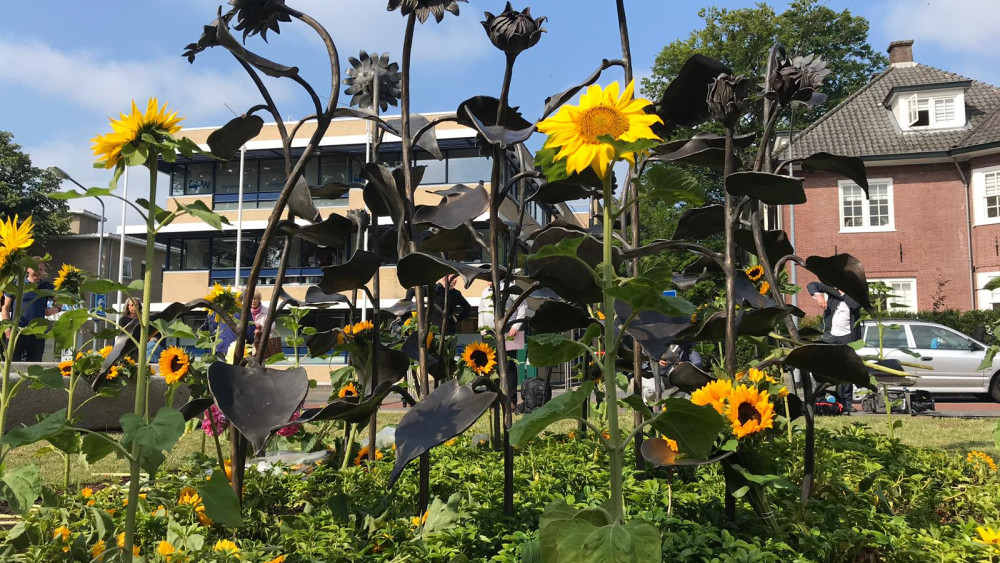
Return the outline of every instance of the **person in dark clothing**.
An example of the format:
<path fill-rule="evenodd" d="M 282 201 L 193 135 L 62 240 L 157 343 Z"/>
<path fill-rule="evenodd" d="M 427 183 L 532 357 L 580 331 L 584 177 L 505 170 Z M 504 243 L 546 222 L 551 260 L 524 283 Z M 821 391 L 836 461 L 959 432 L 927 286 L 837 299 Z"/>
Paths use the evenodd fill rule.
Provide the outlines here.
<path fill-rule="evenodd" d="M 813 298 L 823 309 L 823 334 L 822 341 L 832 344 L 848 344 L 861 338 L 860 313 L 861 305 L 851 297 L 842 293 L 835 288 L 823 284 L 817 281 L 807 284 L 807 290 Z M 837 393 L 846 413 L 853 411 L 853 384 L 840 384 L 837 388 Z"/>
<path fill-rule="evenodd" d="M 48 306 L 48 299 L 39 297 L 35 291 L 26 291 L 23 295 L 21 300 L 19 326 L 24 328 L 33 320 L 42 318 L 58 313 L 60 308 Z M 45 344 L 44 340 L 40 336 L 22 334 L 17 337 L 12 361 L 40 362 L 43 356 Z M 47 272 L 46 264 L 39 257 L 35 257 L 37 264 L 36 268 L 27 268 L 26 283 L 34 284 L 36 290 L 54 290 L 54 285 L 46 280 Z M 2 319 L 7 320 L 13 318 L 15 294 L 3 293 Z M 6 332 L 6 338 L 11 338 L 11 332 L 9 328 Z"/>
<path fill-rule="evenodd" d="M 469 316 L 472 309 L 471 305 L 456 287 L 458 278 L 457 274 L 450 274 L 442 278 L 441 282 L 435 286 L 434 305 L 441 311 L 446 311 L 443 330 L 444 334 L 455 334 L 457 330 L 457 325 Z"/>

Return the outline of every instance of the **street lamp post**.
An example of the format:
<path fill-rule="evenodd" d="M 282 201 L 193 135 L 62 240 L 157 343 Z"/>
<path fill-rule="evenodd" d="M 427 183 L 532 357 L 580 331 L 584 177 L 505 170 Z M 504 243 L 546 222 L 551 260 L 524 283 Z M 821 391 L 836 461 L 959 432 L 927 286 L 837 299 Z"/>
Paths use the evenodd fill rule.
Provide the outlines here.
<path fill-rule="evenodd" d="M 100 279 L 103 273 L 102 269 L 103 259 L 103 246 L 105 235 L 105 229 L 104 224 L 106 220 L 105 205 L 102 198 L 98 196 L 94 196 L 100 204 L 102 209 L 100 223 L 99 246 L 98 252 L 97 269 L 96 275 Z M 86 191 L 86 188 L 60 168 L 54 166 L 49 168 L 58 178 L 69 181 Z"/>

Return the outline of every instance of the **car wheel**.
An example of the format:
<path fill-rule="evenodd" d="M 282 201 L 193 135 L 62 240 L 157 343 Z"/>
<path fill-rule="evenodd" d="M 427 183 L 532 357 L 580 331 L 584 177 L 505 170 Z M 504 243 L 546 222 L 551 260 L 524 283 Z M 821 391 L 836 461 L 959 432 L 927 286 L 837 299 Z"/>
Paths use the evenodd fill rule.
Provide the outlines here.
<path fill-rule="evenodd" d="M 1000 371 L 993 376 L 991 381 L 989 390 L 992 400 L 996 402 L 1000 403 Z"/>

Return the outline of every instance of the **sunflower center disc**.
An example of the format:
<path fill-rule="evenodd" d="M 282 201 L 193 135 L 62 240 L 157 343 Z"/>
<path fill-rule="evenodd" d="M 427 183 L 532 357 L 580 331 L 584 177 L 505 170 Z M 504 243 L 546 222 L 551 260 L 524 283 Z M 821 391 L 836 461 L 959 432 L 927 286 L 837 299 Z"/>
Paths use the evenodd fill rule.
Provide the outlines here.
<path fill-rule="evenodd" d="M 751 403 L 743 403 L 739 405 L 737 412 L 739 420 L 741 424 L 745 424 L 751 420 L 755 420 L 759 422 L 763 419 L 757 409 Z"/>
<path fill-rule="evenodd" d="M 616 139 L 628 130 L 629 123 L 627 117 L 616 109 L 605 106 L 596 106 L 587 109 L 579 118 L 580 135 L 593 144 L 599 143 L 597 137 L 604 135 L 609 135 Z"/>
<path fill-rule="evenodd" d="M 488 357 L 486 353 L 479 350 L 475 350 L 470 356 L 470 358 L 474 364 L 478 367 L 482 368 L 486 366 L 488 362 Z"/>

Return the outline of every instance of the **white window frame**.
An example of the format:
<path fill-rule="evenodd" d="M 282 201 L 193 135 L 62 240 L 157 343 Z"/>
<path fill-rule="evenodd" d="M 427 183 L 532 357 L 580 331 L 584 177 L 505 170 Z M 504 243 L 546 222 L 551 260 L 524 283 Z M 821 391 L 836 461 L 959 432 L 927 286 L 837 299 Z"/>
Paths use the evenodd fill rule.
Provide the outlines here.
<path fill-rule="evenodd" d="M 133 265 L 131 257 L 124 257 L 122 264 L 122 275 L 123 279 L 133 279 Z"/>
<path fill-rule="evenodd" d="M 983 310 L 992 310 L 994 304 L 1000 305 L 1000 289 L 989 291 L 982 289 L 989 281 L 996 277 L 1000 276 L 1000 271 L 994 271 L 990 272 L 976 272 L 976 301 L 978 309 Z"/>
<path fill-rule="evenodd" d="M 866 198 L 862 200 L 862 219 L 863 225 L 848 227 L 844 225 L 844 200 L 845 188 L 859 187 L 855 183 L 848 180 L 842 180 L 838 182 L 838 204 L 839 232 L 844 233 L 873 232 L 880 232 L 895 231 L 894 210 L 894 194 L 892 178 L 879 178 L 877 179 L 869 179 L 869 186 L 871 187 L 877 184 L 885 184 L 888 201 L 888 207 L 889 221 L 887 225 L 872 226 L 870 214 L 870 199 Z"/>
<path fill-rule="evenodd" d="M 997 182 L 1000 182 L 1000 166 L 987 167 L 987 168 L 976 169 L 972 170 L 971 179 L 974 219 L 974 225 L 981 225 L 996 224 L 1000 223 L 1000 216 L 996 217 L 987 217 L 986 196 L 986 181 L 988 176 L 995 175 Z"/>
<path fill-rule="evenodd" d="M 902 311 L 916 313 L 919 309 L 919 304 L 917 282 L 916 278 L 877 278 L 873 279 L 868 279 L 869 283 L 874 282 L 881 282 L 891 287 L 895 283 L 910 283 L 912 287 L 912 304 L 907 304 L 905 308 L 890 308 L 890 311 Z M 899 298 L 889 298 L 889 304 L 895 303 L 900 304 Z"/>
<path fill-rule="evenodd" d="M 898 111 L 897 115 L 900 126 L 905 131 L 923 131 L 959 128 L 965 126 L 965 99 L 963 91 L 951 89 L 953 90 L 937 91 L 926 93 L 914 93 L 908 96 L 902 96 L 897 97 Z M 952 105 L 951 120 L 938 120 L 936 109 L 937 103 L 950 101 Z M 928 121 L 926 125 L 914 125 L 918 121 L 921 105 L 928 115 Z"/>

